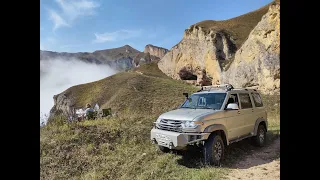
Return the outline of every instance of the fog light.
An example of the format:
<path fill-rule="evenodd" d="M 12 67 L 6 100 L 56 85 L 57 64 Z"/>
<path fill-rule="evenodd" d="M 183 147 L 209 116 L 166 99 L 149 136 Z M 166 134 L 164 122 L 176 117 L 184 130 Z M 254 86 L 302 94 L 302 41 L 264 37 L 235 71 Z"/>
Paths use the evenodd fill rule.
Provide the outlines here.
<path fill-rule="evenodd" d="M 169 145 L 169 149 L 173 149 L 173 147 L 174 147 L 172 142 L 170 142 Z"/>

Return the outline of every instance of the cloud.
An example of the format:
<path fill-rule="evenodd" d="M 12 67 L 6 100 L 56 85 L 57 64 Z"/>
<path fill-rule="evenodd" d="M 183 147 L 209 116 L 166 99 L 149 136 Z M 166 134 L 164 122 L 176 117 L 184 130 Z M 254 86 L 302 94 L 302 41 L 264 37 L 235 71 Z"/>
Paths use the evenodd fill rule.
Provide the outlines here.
<path fill-rule="evenodd" d="M 76 19 L 81 16 L 93 15 L 95 13 L 94 9 L 100 6 L 99 5 L 99 4 L 93 1 L 87 0 L 68 0 L 70 1 L 62 0 L 56 0 L 56 1 L 63 11 L 63 12 L 67 17 L 68 19 L 72 21 Z"/>
<path fill-rule="evenodd" d="M 103 43 L 109 41 L 117 41 L 129 39 L 134 38 L 141 36 L 142 32 L 141 30 L 118 30 L 120 31 L 111 32 L 101 33 L 103 34 L 96 33 L 94 34 L 96 39 L 93 40 L 93 43 Z"/>
<path fill-rule="evenodd" d="M 70 27 L 70 25 L 55 11 L 51 9 L 49 9 L 50 19 L 53 21 L 54 25 L 53 29 L 54 31 L 59 28 L 62 27 Z"/>
<path fill-rule="evenodd" d="M 58 5 L 59 5 L 61 12 L 62 13 L 56 13 L 58 12 L 51 9 L 49 11 L 51 19 L 54 23 L 54 27 L 53 30 L 55 30 L 61 27 L 70 27 L 74 20 L 75 20 L 83 16 L 87 16 L 94 15 L 95 13 L 95 9 L 100 6 L 98 3 L 92 0 L 55 0 Z"/>
<path fill-rule="evenodd" d="M 40 74 L 40 121 L 46 121 L 46 118 L 42 115 L 48 115 L 50 111 L 54 104 L 53 96 L 62 92 L 70 87 L 77 85 L 91 82 L 96 81 L 114 74 L 118 72 L 107 65 L 101 65 L 86 63 L 76 59 L 51 59 L 49 60 L 44 60 L 40 61 L 40 70 L 43 74 Z"/>

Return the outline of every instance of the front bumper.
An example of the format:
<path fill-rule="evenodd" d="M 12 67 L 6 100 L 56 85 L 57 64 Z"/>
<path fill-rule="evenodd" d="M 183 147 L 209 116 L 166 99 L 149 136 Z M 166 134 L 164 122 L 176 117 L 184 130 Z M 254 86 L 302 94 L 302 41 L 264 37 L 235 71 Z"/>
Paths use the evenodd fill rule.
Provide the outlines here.
<path fill-rule="evenodd" d="M 209 137 L 210 133 L 181 133 L 166 131 L 158 129 L 152 129 L 151 132 L 151 141 L 156 144 L 173 149 L 181 149 L 188 145 L 188 144 L 192 144 L 197 142 L 205 140 Z"/>

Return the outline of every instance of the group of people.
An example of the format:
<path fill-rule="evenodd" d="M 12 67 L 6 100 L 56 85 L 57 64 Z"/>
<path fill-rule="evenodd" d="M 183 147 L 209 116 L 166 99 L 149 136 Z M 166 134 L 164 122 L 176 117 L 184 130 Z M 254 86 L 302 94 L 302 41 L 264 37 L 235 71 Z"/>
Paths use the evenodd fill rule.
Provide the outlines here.
<path fill-rule="evenodd" d="M 94 112 L 94 110 L 88 102 L 86 105 L 86 108 L 84 112 L 78 115 L 78 121 L 80 121 L 87 117 L 90 112 Z"/>

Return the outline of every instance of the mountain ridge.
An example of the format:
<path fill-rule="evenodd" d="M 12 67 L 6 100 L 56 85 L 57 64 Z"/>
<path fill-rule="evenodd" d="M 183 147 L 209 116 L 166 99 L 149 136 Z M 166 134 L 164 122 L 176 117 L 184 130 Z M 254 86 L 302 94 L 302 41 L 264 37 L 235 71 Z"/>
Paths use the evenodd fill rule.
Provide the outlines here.
<path fill-rule="evenodd" d="M 141 52 L 134 48 L 129 45 L 125 45 L 123 46 L 109 49 L 97 50 L 93 52 L 78 52 L 74 53 L 62 52 L 56 52 L 52 51 L 40 50 L 40 61 L 54 59 L 62 59 L 67 60 L 74 59 L 89 63 L 102 64 L 107 64 L 113 68 L 119 71 L 125 71 L 138 66 L 144 63 L 148 63 L 152 61 L 160 60 L 160 58 L 147 52 Z"/>

